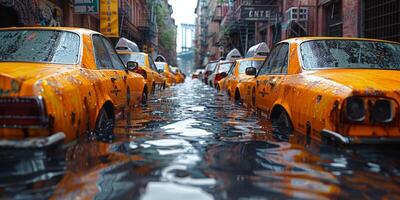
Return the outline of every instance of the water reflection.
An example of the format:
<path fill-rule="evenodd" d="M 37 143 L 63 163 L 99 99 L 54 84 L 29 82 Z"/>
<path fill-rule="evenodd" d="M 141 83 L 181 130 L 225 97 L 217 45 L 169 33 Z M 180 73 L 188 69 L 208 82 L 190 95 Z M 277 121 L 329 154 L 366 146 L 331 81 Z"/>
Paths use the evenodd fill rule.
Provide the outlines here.
<path fill-rule="evenodd" d="M 399 152 L 397 147 L 366 147 L 346 148 L 323 146 L 316 143 L 306 144 L 303 136 L 297 135 L 290 137 L 288 141 L 279 139 L 268 121 L 259 118 L 252 111 L 233 103 L 224 95 L 196 80 L 189 80 L 184 84 L 175 86 L 155 95 L 147 106 L 133 109 L 128 116 L 117 122 L 115 129 L 116 137 L 112 141 L 100 142 L 90 139 L 84 139 L 63 152 L 54 153 L 50 156 L 42 152 L 25 152 L 18 154 L 1 152 L 0 198 L 100 199 L 249 199 L 279 199 L 283 198 L 300 199 L 377 199 L 400 199 Z"/>

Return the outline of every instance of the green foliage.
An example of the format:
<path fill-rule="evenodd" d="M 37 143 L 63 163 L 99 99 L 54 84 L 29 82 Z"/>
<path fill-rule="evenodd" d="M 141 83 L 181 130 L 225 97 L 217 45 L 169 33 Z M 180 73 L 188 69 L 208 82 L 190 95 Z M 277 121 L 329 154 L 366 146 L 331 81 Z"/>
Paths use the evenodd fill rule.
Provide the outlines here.
<path fill-rule="evenodd" d="M 174 43 L 176 35 L 176 28 L 174 24 L 169 24 L 168 20 L 170 19 L 169 12 L 168 5 L 167 5 L 163 3 L 154 3 L 157 1 L 153 0 L 147 0 L 146 2 L 150 9 L 152 4 L 154 7 L 154 12 L 156 16 L 156 21 L 159 33 L 159 40 L 158 38 L 159 45 L 163 46 L 166 49 L 174 49 Z"/>

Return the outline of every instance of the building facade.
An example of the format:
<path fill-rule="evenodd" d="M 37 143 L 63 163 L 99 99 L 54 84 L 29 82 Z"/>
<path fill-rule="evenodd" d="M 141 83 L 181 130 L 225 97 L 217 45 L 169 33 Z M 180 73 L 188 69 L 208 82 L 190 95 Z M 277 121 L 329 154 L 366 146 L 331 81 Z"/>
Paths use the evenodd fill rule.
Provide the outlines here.
<path fill-rule="evenodd" d="M 88 28 L 96 31 L 100 31 L 100 21 L 99 14 L 76 14 L 74 11 L 74 0 L 0 0 L 0 27 L 29 26 L 70 26 Z M 156 4 L 150 0 L 118 0 L 119 24 L 119 30 L 120 36 L 131 40 L 137 43 L 140 49 L 154 56 L 158 55 L 159 43 L 159 32 L 157 28 L 155 12 L 153 8 Z M 172 42 L 175 46 L 174 50 L 163 50 L 163 52 L 168 52 L 172 60 L 176 61 L 176 39 Z M 175 26 L 173 19 L 171 18 L 172 10 L 170 7 L 166 21 Z M 168 7 L 168 2 L 165 0 L 160 2 Z M 109 38 L 114 42 L 119 38 Z"/>
<path fill-rule="evenodd" d="M 202 57 L 196 58 L 199 60 L 217 59 L 228 52 L 233 48 L 238 48 L 244 55 L 248 48 L 257 43 L 261 42 L 265 42 L 272 48 L 274 44 L 284 39 L 295 37 L 310 36 L 328 36 L 361 37 L 382 39 L 400 42 L 400 0 L 280 0 L 199 0 L 196 11 L 198 32 L 201 40 L 207 43 L 202 45 L 197 40 L 196 47 Z M 223 53 L 218 54 L 214 49 L 223 50 Z M 203 14 L 202 8 L 211 14 Z M 210 19 L 217 23 L 217 26 L 213 23 L 208 22 Z M 219 31 L 217 39 L 213 33 Z M 205 63 L 196 62 L 198 67 Z M 201 21 L 207 21 L 206 22 L 202 27 Z M 203 8 L 201 2 L 205 2 Z"/>

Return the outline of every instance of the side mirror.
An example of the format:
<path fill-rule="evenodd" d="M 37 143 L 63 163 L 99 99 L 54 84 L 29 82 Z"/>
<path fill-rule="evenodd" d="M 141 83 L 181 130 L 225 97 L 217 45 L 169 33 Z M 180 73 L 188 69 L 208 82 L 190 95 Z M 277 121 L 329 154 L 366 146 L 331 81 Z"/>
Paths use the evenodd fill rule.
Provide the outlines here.
<path fill-rule="evenodd" d="M 228 75 L 227 74 L 226 72 L 221 72 L 223 73 L 220 73 L 222 77 L 223 78 L 224 78 Z"/>
<path fill-rule="evenodd" d="M 127 63 L 127 67 L 128 71 L 134 71 L 138 69 L 139 68 L 139 64 L 137 62 L 133 61 L 128 61 Z"/>
<path fill-rule="evenodd" d="M 157 70 L 159 73 L 163 73 L 165 71 L 163 69 L 159 69 Z"/>
<path fill-rule="evenodd" d="M 256 68 L 254 67 L 248 67 L 247 69 L 246 67 L 245 74 L 248 75 L 252 76 L 256 75 Z"/>

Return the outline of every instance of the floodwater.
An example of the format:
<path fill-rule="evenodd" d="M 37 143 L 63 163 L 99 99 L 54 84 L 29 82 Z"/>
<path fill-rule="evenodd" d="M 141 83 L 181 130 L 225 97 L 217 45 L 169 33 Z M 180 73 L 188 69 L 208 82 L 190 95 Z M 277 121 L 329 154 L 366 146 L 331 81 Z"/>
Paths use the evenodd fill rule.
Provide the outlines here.
<path fill-rule="evenodd" d="M 284 198 L 297 199 L 400 199 L 400 152 L 397 146 L 373 146 L 337 147 L 321 145 L 314 141 L 309 144 L 304 143 L 305 139 L 300 135 L 294 135 L 288 142 L 280 141 L 279 134 L 273 132 L 269 122 L 258 117 L 251 110 L 230 101 L 226 95 L 221 94 L 197 80 L 188 80 L 184 83 L 155 94 L 150 100 L 148 106 L 134 109 L 129 117 L 118 121 L 115 129 L 116 137 L 100 142 L 90 137 L 85 138 L 63 150 L 33 151 L 17 152 L 10 150 L 0 150 L 0 199 L 31 199 L 170 199 L 280 199 Z"/>

